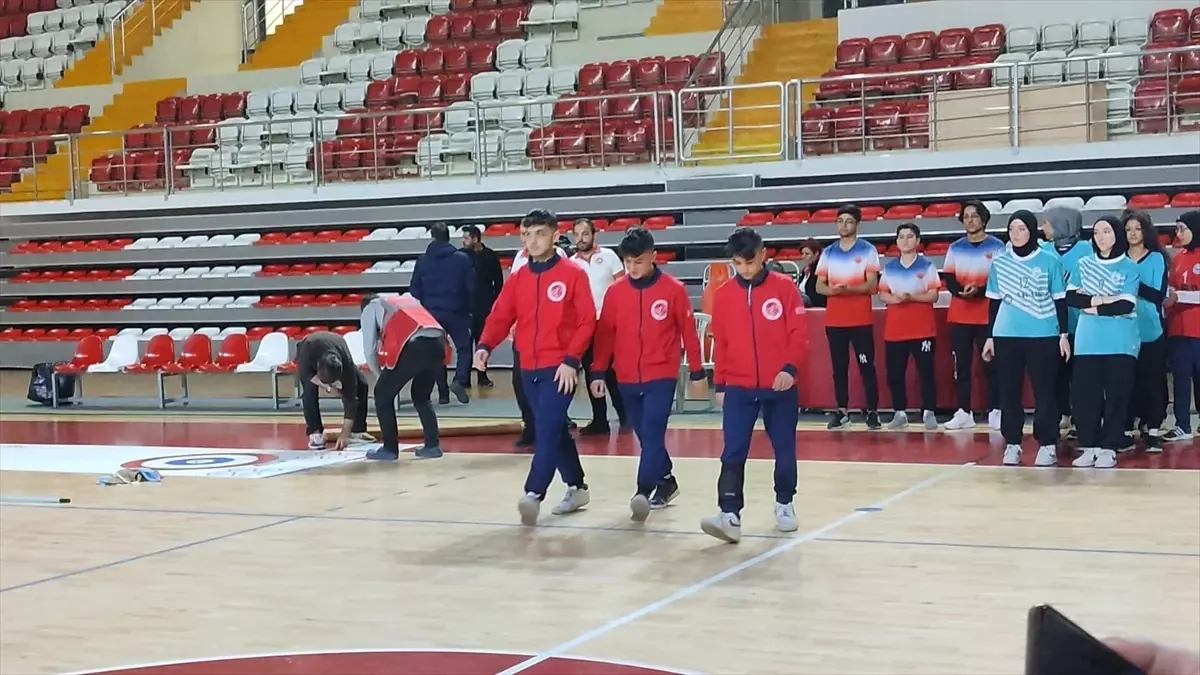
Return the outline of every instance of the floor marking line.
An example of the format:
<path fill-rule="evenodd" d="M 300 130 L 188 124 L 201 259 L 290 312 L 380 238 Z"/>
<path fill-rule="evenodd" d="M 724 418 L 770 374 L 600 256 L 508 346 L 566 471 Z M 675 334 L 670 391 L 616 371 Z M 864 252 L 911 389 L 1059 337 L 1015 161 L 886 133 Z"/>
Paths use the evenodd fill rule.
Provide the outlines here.
<path fill-rule="evenodd" d="M 766 551 L 727 568 L 723 571 L 685 587 L 666 597 L 621 616 L 565 642 L 561 643 L 503 671 L 497 675 L 514 675 L 552 658 L 564 655 L 571 650 L 676 602 L 696 594 L 726 579 L 793 549 L 865 516 L 870 512 L 855 510 L 821 527 L 799 535 Z M 882 500 L 873 505 L 881 508 L 929 487 L 973 466 L 977 463 L 970 462 L 938 473 Z"/>
<path fill-rule="evenodd" d="M 845 543 L 879 545 L 980 549 L 1037 552 L 1054 552 L 1100 554 L 1200 558 L 1200 552 L 1164 551 L 1151 551 L 1132 549 L 1077 548 L 1057 546 L 1033 545 L 990 544 L 966 542 L 951 542 L 865 538 L 823 537 L 819 541 L 830 543 Z"/>

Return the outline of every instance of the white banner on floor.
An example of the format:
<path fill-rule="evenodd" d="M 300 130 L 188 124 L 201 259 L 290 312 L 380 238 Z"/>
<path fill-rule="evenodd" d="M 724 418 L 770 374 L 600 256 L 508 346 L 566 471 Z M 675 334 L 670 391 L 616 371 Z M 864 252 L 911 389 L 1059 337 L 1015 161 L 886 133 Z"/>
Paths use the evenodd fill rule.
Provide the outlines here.
<path fill-rule="evenodd" d="M 113 473 L 120 469 L 151 468 L 169 477 L 186 476 L 224 478 L 263 478 L 363 460 L 365 453 L 360 451 L 284 451 L 211 448 L 93 445 L 24 444 L 0 443 L 0 471 L 21 471 L 99 474 Z M 410 447 L 402 447 L 401 452 L 407 451 Z"/>

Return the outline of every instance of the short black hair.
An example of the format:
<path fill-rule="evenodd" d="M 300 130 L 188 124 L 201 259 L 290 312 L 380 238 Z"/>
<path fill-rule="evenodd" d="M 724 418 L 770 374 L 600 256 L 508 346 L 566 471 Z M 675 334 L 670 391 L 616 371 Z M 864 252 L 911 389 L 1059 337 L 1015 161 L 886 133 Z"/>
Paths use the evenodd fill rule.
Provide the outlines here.
<path fill-rule="evenodd" d="M 593 221 L 589 218 L 579 218 L 574 221 L 572 229 L 582 224 L 587 226 L 590 232 L 590 233 L 594 234 L 596 231 L 596 227 Z"/>
<path fill-rule="evenodd" d="M 915 236 L 920 240 L 921 234 L 920 228 L 914 222 L 906 222 L 897 227 L 896 232 L 897 238 L 903 230 L 911 230 Z"/>
<path fill-rule="evenodd" d="M 1161 251 L 1161 245 L 1159 241 L 1157 232 L 1153 224 L 1153 220 L 1149 214 L 1144 211 L 1131 209 L 1126 209 L 1121 215 L 1121 221 L 1123 225 L 1132 220 L 1137 222 L 1142 232 L 1145 248 L 1149 251 Z"/>
<path fill-rule="evenodd" d="M 762 236 L 754 229 L 747 227 L 738 227 L 729 237 L 725 246 L 725 254 L 731 258 L 740 258 L 747 261 L 755 256 L 764 248 Z"/>
<path fill-rule="evenodd" d="M 655 243 L 652 235 L 647 229 L 641 226 L 636 226 L 628 229 L 617 248 L 619 256 L 623 259 L 638 257 L 653 250 Z"/>
<path fill-rule="evenodd" d="M 449 242 L 450 238 L 448 225 L 439 222 L 434 224 L 429 227 L 429 232 L 430 236 L 434 241 L 441 242 Z"/>
<path fill-rule="evenodd" d="M 380 297 L 377 293 L 369 293 L 364 295 L 360 302 L 360 311 L 365 309 L 367 306 L 369 304 Z"/>
<path fill-rule="evenodd" d="M 862 216 L 861 208 L 853 204 L 848 204 L 839 208 L 836 216 L 849 215 L 854 218 L 855 222 L 857 223 L 861 222 Z"/>
<path fill-rule="evenodd" d="M 529 212 L 521 220 L 520 227 L 525 228 L 529 228 L 541 226 L 549 227 L 556 230 L 557 224 L 557 217 L 552 213 L 545 209 L 534 209 Z"/>
<path fill-rule="evenodd" d="M 985 225 L 990 221 L 991 214 L 988 208 L 979 200 L 966 200 L 963 204 L 958 215 L 958 220 L 962 222 L 965 216 L 965 212 L 968 207 L 973 207 Z"/>
<path fill-rule="evenodd" d="M 461 228 L 464 235 L 471 237 L 475 239 L 482 239 L 482 232 L 477 225 L 468 225 Z"/>
<path fill-rule="evenodd" d="M 317 376 L 320 381 L 326 384 L 331 384 L 342 379 L 343 364 L 339 355 L 333 351 L 329 351 L 318 357 L 316 368 Z"/>

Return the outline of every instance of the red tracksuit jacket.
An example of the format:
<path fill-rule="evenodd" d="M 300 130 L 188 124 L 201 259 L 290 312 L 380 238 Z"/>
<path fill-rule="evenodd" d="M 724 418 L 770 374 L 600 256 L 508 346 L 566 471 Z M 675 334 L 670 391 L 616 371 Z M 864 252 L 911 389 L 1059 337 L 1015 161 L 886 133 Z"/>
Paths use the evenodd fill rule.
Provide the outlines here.
<path fill-rule="evenodd" d="M 595 335 L 593 371 L 597 376 L 612 366 L 620 384 L 639 384 L 656 380 L 675 380 L 679 372 L 682 351 L 686 352 L 692 380 L 699 380 L 705 377 L 691 302 L 685 286 L 676 278 L 656 268 L 651 276 L 636 281 L 626 276 L 613 283 L 607 290 Z"/>
<path fill-rule="evenodd" d="M 736 276 L 719 287 L 714 296 L 711 327 L 714 339 L 714 384 L 719 392 L 726 387 L 756 389 L 770 389 L 781 370 L 795 376 L 807 352 L 808 338 L 805 312 L 801 296 L 794 282 L 790 277 L 775 272 L 766 272 L 751 282 Z"/>
<path fill-rule="evenodd" d="M 570 261 L 556 256 L 545 262 L 531 262 L 514 273 L 503 287 L 486 322 L 478 347 L 490 351 L 508 337 L 515 322 L 516 326 L 514 341 L 522 370 L 554 369 L 563 364 L 579 368 L 581 358 L 591 342 L 596 322 L 596 312 L 586 271 Z"/>
<path fill-rule="evenodd" d="M 444 329 L 417 299 L 407 294 L 403 296 L 385 298 L 381 299 L 385 306 L 385 321 L 380 338 L 378 351 L 381 368 L 395 369 L 402 351 L 409 341 L 418 330 L 434 328 L 445 333 Z M 445 365 L 453 363 L 452 357 L 453 352 L 447 340 Z"/>

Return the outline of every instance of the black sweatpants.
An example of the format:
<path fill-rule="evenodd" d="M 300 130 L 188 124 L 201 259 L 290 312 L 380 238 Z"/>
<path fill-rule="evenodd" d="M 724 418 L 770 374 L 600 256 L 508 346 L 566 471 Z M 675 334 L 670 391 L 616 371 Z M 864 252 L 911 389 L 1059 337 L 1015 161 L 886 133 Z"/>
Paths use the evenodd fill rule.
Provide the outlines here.
<path fill-rule="evenodd" d="M 1099 448 L 1116 451 L 1123 447 L 1128 420 L 1128 407 L 1134 381 L 1136 357 L 1124 355 L 1086 355 L 1072 357 L 1075 362 L 1072 390 L 1074 394 L 1074 421 L 1080 448 Z"/>
<path fill-rule="evenodd" d="M 973 370 L 975 359 L 982 351 L 983 346 L 989 336 L 988 326 L 984 324 L 950 324 L 949 329 L 954 367 L 956 401 L 958 408 L 968 412 L 972 412 Z M 999 391 L 994 362 L 983 361 L 987 397 L 985 403 L 987 411 L 999 409 Z"/>
<path fill-rule="evenodd" d="M 1136 363 L 1133 384 L 1133 391 L 1128 408 L 1126 429 L 1133 429 L 1135 422 L 1152 430 L 1161 428 L 1166 418 L 1167 392 L 1166 380 L 1168 360 L 1167 349 L 1167 339 L 1165 335 L 1154 341 L 1141 343 L 1140 350 Z"/>
<path fill-rule="evenodd" d="M 1019 445 L 1022 439 L 1025 414 L 1022 404 L 1025 375 L 1029 375 L 1034 395 L 1034 436 L 1040 446 L 1055 446 L 1059 439 L 1059 415 L 1056 394 L 1056 378 L 1061 360 L 1057 337 L 1037 338 L 1001 338 L 994 338 L 996 369 L 999 381 L 1000 407 L 1002 416 L 1001 431 L 1006 444 Z"/>
<path fill-rule="evenodd" d="M 902 341 L 885 341 L 885 364 L 894 410 L 903 411 L 908 409 L 907 392 L 907 367 L 910 358 L 915 362 L 920 386 L 921 409 L 932 411 L 936 406 L 936 391 L 934 367 L 934 359 L 936 340 L 931 338 Z"/>
<path fill-rule="evenodd" d="M 382 369 L 375 388 L 376 413 L 380 424 L 383 450 L 399 451 L 398 425 L 395 405 L 397 396 L 403 387 L 411 381 L 410 395 L 423 430 L 425 447 L 438 447 L 440 441 L 438 423 L 430 398 L 437 379 L 442 371 L 445 346 L 443 339 L 432 337 L 415 337 L 403 349 L 394 369 Z"/>
<path fill-rule="evenodd" d="M 849 360 L 849 349 L 853 347 L 864 387 L 867 411 L 877 411 L 879 397 L 877 376 L 875 366 L 875 349 L 873 325 L 849 327 L 825 327 L 831 360 L 836 402 L 840 410 L 847 410 L 849 403 L 848 380 Z"/>
<path fill-rule="evenodd" d="M 301 380 L 302 396 L 301 394 L 302 406 L 308 435 L 324 432 L 324 428 L 320 408 L 320 388 L 309 379 Z M 353 419 L 352 433 L 365 433 L 368 410 L 368 404 L 369 386 L 364 374 L 350 363 L 350 367 L 354 367 L 357 375 L 356 384 L 356 404 L 354 410 L 344 410 L 343 419 Z"/>
<path fill-rule="evenodd" d="M 1059 416 L 1069 416 L 1073 415 L 1072 406 L 1073 401 L 1072 392 L 1072 385 L 1074 377 L 1074 359 L 1062 360 L 1060 354 L 1057 369 L 1055 387 L 1056 405 Z M 1071 353 L 1074 354 L 1075 336 L 1071 334 L 1068 338 L 1071 348 Z"/>
<path fill-rule="evenodd" d="M 514 346 L 512 353 L 513 358 L 512 377 L 512 386 L 519 409 L 525 433 L 532 434 L 535 428 L 532 409 L 524 385 L 524 380 L 520 363 L 520 356 Z"/>
<path fill-rule="evenodd" d="M 486 320 L 490 312 L 491 304 L 484 306 L 477 306 L 475 310 L 472 314 L 472 320 L 471 333 L 473 349 L 478 346 L 479 341 L 482 335 Z M 476 371 L 478 380 L 481 384 L 489 380 L 488 374 L 482 371 Z"/>
<path fill-rule="evenodd" d="M 610 368 L 603 374 L 608 394 L 612 399 L 613 405 L 621 425 L 626 425 L 626 412 L 622 400 L 614 369 Z M 592 424 L 608 424 L 608 412 L 606 397 L 592 397 L 589 390 L 588 396 L 592 409 Z M 592 366 L 594 358 L 593 346 L 589 346 L 582 357 L 581 362 L 589 388 L 592 381 Z"/>

